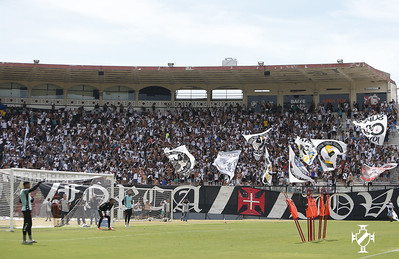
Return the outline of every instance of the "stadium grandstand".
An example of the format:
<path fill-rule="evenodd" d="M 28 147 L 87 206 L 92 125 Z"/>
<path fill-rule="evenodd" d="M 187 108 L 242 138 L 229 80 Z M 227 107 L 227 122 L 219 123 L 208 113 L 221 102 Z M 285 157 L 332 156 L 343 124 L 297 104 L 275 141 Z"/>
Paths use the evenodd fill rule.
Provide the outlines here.
<path fill-rule="evenodd" d="M 213 185 L 227 184 L 212 164 L 218 152 L 237 149 L 242 151 L 235 178 L 228 184 L 260 186 L 263 161 L 254 161 L 249 145 L 243 141 L 242 134 L 252 134 L 262 132 L 272 126 L 273 132 L 267 142 L 273 166 L 273 186 L 288 186 L 288 144 L 293 145 L 296 136 L 307 138 L 337 139 L 348 144 L 348 152 L 338 161 L 339 165 L 335 171 L 325 173 L 317 163 L 309 168 L 312 178 L 318 183 L 326 183 L 347 186 L 364 183 L 360 178 L 362 163 L 378 166 L 399 160 L 398 152 L 399 138 L 396 128 L 397 114 L 397 86 L 388 73 L 376 69 L 364 62 L 344 63 L 340 60 L 333 64 L 283 65 L 265 65 L 263 61 L 253 66 L 238 66 L 235 58 L 224 59 L 222 66 L 206 67 L 178 67 L 171 63 L 163 67 L 58 65 L 34 63 L 0 63 L 0 102 L 2 106 L 0 168 L 23 168 L 115 174 L 118 182 L 125 185 L 176 185 L 180 184 Z M 360 133 L 351 121 L 380 113 L 387 113 L 389 129 L 383 146 L 376 146 Z M 175 173 L 163 151 L 165 147 L 172 148 L 185 144 L 196 159 L 196 166 L 190 175 L 183 177 Z M 387 184 L 397 184 L 398 174 L 387 171 L 379 177 L 379 181 Z"/>

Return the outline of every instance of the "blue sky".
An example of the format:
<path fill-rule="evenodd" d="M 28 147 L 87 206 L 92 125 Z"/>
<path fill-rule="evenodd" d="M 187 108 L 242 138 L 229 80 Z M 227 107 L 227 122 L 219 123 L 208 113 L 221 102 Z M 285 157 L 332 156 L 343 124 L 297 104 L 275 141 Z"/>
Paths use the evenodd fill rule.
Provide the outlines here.
<path fill-rule="evenodd" d="M 392 80 L 399 81 L 399 1 L 391 0 L 354 0 L 322 1 L 318 0 L 282 1 L 219 1 L 147 0 L 143 1 L 131 0 L 117 0 L 111 1 L 95 0 L 19 0 L 0 0 L 0 62 L 31 62 L 35 59 L 39 59 L 41 63 L 54 64 L 157 66 L 165 66 L 171 61 L 177 66 L 219 66 L 224 58 L 231 57 L 238 59 L 238 65 L 256 65 L 258 61 L 263 61 L 268 65 L 324 63 L 335 63 L 337 59 L 342 59 L 346 62 L 365 62 L 378 69 L 391 73 Z"/>

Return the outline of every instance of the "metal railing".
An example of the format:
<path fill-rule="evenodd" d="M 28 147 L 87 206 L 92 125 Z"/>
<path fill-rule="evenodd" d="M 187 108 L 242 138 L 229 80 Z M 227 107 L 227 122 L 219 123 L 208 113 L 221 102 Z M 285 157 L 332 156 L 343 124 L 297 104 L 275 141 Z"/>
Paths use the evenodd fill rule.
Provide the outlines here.
<path fill-rule="evenodd" d="M 375 185 L 369 184 L 367 185 L 340 186 L 289 186 L 291 185 L 283 186 L 261 186 L 263 187 L 256 186 L 256 188 L 273 191 L 293 193 L 302 193 L 306 195 L 307 190 L 310 188 L 313 190 L 313 193 L 320 193 L 324 188 L 324 192 L 328 191 L 330 193 L 343 193 L 360 192 L 364 192 L 382 190 L 386 190 L 390 189 L 399 188 L 399 185 L 389 184 L 379 185 Z"/>

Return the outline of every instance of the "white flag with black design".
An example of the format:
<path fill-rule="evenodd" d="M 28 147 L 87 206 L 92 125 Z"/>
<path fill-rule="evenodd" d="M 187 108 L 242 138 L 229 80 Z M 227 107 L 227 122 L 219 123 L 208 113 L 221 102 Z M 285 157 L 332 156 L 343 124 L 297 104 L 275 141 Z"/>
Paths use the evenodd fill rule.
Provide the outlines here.
<path fill-rule="evenodd" d="M 242 150 L 236 150 L 232 151 L 228 151 L 226 152 L 220 151 L 218 155 L 213 164 L 218 170 L 221 174 L 224 174 L 229 176 L 229 180 L 230 180 L 234 177 L 235 171 L 239 158 L 241 151 Z"/>
<path fill-rule="evenodd" d="M 25 155 L 25 153 L 27 140 L 27 136 L 29 132 L 29 128 L 28 124 L 26 124 L 25 131 L 24 139 L 23 144 L 23 151 Z"/>
<path fill-rule="evenodd" d="M 195 159 L 193 155 L 188 151 L 185 145 L 183 145 L 171 150 L 169 148 L 165 148 L 164 150 L 165 154 L 166 155 L 177 173 L 181 175 L 187 176 L 191 171 L 194 167 L 195 163 Z"/>
<path fill-rule="evenodd" d="M 361 132 L 373 143 L 379 145 L 383 145 L 387 129 L 387 116 L 385 115 L 373 115 L 363 120 L 359 120 L 353 121 L 353 123 L 361 128 Z"/>
<path fill-rule="evenodd" d="M 326 140 L 320 139 L 313 139 L 311 140 L 315 148 L 317 153 L 321 164 L 324 171 L 332 171 L 336 169 L 336 162 L 338 155 L 342 155 L 342 154 L 346 153 L 347 147 L 347 146 L 344 142 L 335 140 L 327 139 Z"/>
<path fill-rule="evenodd" d="M 272 181 L 272 164 L 267 148 L 265 148 L 265 170 L 261 177 L 263 183 L 271 185 Z"/>
<path fill-rule="evenodd" d="M 260 159 L 262 155 L 263 149 L 265 146 L 266 140 L 268 136 L 268 134 L 271 130 L 273 128 L 270 128 L 264 132 L 257 134 L 243 135 L 243 136 L 248 143 L 252 146 L 254 150 L 253 153 L 256 160 L 258 160 Z"/>
<path fill-rule="evenodd" d="M 314 181 L 310 176 L 310 174 L 303 163 L 301 161 L 295 154 L 290 145 L 289 148 L 289 179 L 290 183 L 300 183 L 309 181 L 313 183 L 314 183 Z"/>
<path fill-rule="evenodd" d="M 395 168 L 399 164 L 395 163 L 387 163 L 380 167 L 371 167 L 366 165 L 362 165 L 362 172 L 361 170 L 362 175 L 361 178 L 365 181 L 371 181 L 378 177 L 380 174 L 387 170 L 391 170 Z"/>
<path fill-rule="evenodd" d="M 314 146 L 310 140 L 309 139 L 297 137 L 295 140 L 295 144 L 298 146 L 299 152 L 300 157 L 306 164 L 311 165 L 316 157 L 317 157 L 317 152 Z"/>

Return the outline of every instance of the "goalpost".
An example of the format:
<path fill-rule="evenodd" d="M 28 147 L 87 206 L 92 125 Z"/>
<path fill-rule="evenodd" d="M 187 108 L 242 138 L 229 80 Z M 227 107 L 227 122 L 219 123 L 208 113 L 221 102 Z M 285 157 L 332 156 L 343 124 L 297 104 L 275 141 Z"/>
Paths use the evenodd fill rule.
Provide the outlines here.
<path fill-rule="evenodd" d="M 49 216 L 45 201 L 49 200 L 51 203 L 51 210 L 57 207 L 62 194 L 66 194 L 71 207 L 71 213 L 67 214 L 68 217 L 67 222 L 76 212 L 77 217 L 84 217 L 89 215 L 85 212 L 83 216 L 78 214 L 80 205 L 85 210 L 90 210 L 92 212 L 90 216 L 99 217 L 95 214 L 98 208 L 97 206 L 115 196 L 115 179 L 113 174 L 88 173 L 78 172 L 57 171 L 17 168 L 10 169 L 0 169 L 0 229 L 5 228 L 13 231 L 15 227 L 22 227 L 21 210 L 19 200 L 19 195 L 24 181 L 30 181 L 32 187 L 39 181 L 46 180 L 31 195 L 33 202 L 32 217 L 36 226 L 38 221 L 43 226 L 61 226 L 66 223 L 55 225 L 54 220 L 58 220 L 58 213 L 52 213 L 50 220 L 54 222 L 47 221 Z M 96 200 L 95 206 L 89 207 L 89 201 Z M 111 214 L 111 223 L 114 216 L 114 209 Z"/>

